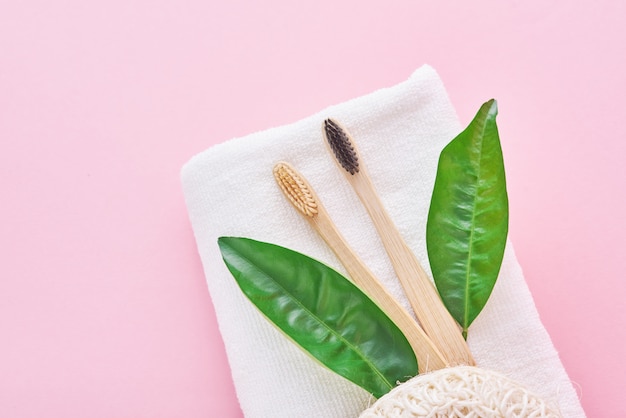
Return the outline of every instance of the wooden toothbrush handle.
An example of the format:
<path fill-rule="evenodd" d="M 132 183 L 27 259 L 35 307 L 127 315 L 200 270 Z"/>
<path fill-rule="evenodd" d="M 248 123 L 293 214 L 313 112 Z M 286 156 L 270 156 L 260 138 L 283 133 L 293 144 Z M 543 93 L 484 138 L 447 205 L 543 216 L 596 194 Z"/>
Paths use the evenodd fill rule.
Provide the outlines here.
<path fill-rule="evenodd" d="M 434 285 L 411 250 L 405 242 L 380 201 L 367 174 L 362 169 L 361 173 L 348 177 L 359 197 L 366 208 L 376 228 L 398 278 L 415 313 L 418 320 L 426 333 L 451 365 L 474 365 L 475 363 L 458 325 L 446 309 Z"/>
<path fill-rule="evenodd" d="M 404 334 L 412 348 L 418 361 L 418 368 L 420 373 L 437 370 L 449 366 L 444 357 L 431 340 L 419 326 L 415 320 L 394 298 L 376 278 L 347 244 L 321 206 L 321 212 L 315 218 L 308 218 L 312 225 L 335 253 L 346 269 L 353 282 L 379 306 Z"/>

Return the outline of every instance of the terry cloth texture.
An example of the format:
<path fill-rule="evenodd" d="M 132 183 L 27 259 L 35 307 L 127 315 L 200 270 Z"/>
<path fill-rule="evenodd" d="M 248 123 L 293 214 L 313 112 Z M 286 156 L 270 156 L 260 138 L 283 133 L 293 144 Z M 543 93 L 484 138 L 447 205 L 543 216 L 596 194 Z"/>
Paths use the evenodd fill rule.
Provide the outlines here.
<path fill-rule="evenodd" d="M 226 349 L 239 401 L 246 418 L 341 418 L 358 416 L 374 399 L 358 387 L 321 366 L 270 324 L 244 296 L 222 261 L 217 242 L 218 236 L 242 236 L 287 247 L 315 258 L 345 273 L 334 254 L 286 200 L 273 178 L 272 167 L 281 160 L 291 163 L 309 182 L 348 242 L 389 290 L 411 312 L 382 245 L 365 210 L 323 143 L 322 124 L 325 118 L 332 117 L 343 124 L 357 142 L 362 163 L 366 165 L 382 201 L 407 243 L 430 274 L 425 243 L 425 225 L 440 152 L 462 129 L 441 80 L 431 67 L 425 66 L 414 72 L 407 81 L 328 108 L 299 122 L 234 139 L 212 147 L 192 158 L 182 169 L 182 181 L 187 207 Z M 566 418 L 584 417 L 579 401 L 537 312 L 511 245 L 508 243 L 498 282 L 486 307 L 469 329 L 468 342 L 479 366 L 508 376 L 557 406 Z"/>

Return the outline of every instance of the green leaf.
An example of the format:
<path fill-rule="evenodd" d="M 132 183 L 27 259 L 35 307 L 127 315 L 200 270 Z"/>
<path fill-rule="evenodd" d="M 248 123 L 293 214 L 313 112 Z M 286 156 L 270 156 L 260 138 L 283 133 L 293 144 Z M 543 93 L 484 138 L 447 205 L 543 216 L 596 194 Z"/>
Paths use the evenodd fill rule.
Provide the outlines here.
<path fill-rule="evenodd" d="M 382 396 L 395 386 L 397 382 L 406 380 L 418 374 L 417 360 L 406 338 L 387 316 L 363 293 L 353 284 L 336 271 L 321 263 L 300 253 L 275 245 L 239 237 L 219 237 L 218 242 L 225 263 L 244 293 L 260 311 L 292 340 L 327 367 L 378 397 Z"/>
<path fill-rule="evenodd" d="M 495 100 L 490 100 L 482 106 L 468 127 L 447 145 L 441 153 L 427 223 L 427 250 L 435 283 L 444 303 L 451 314 L 461 325 L 465 336 L 470 325 L 484 307 L 494 287 L 502 262 L 508 229 L 508 201 L 503 158 L 496 121 L 497 107 Z"/>

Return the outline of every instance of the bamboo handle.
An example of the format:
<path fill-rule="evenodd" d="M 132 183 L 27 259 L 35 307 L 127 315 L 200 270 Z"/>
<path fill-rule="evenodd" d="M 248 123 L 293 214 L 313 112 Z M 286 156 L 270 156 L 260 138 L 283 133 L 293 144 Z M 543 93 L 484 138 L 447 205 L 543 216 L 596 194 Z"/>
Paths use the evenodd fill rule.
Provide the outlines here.
<path fill-rule="evenodd" d="M 278 162 L 274 168 L 274 176 L 285 197 L 291 202 L 294 207 L 312 226 L 327 243 L 347 269 L 354 283 L 371 298 L 387 315 L 404 334 L 411 346 L 418 361 L 418 368 L 421 373 L 442 368 L 447 366 L 446 361 L 433 343 L 406 310 L 400 306 L 397 302 L 378 281 L 350 248 L 336 228 L 327 212 L 306 180 L 295 169 L 285 162 Z"/>
<path fill-rule="evenodd" d="M 357 286 L 363 290 L 387 315 L 403 333 L 409 342 L 418 360 L 419 373 L 437 370 L 448 366 L 447 362 L 442 354 L 431 340 L 419 326 L 413 317 L 404 309 L 375 277 L 348 245 L 335 227 L 323 207 L 318 205 L 318 216 L 311 218 L 307 218 L 314 228 L 334 252 L 346 269 L 349 275 Z"/>
<path fill-rule="evenodd" d="M 474 365 L 475 362 L 458 326 L 443 304 L 436 289 L 417 259 L 403 239 L 379 199 L 364 166 L 354 175 L 346 175 L 367 210 L 378 232 L 398 278 L 421 325 L 426 333 L 451 365 Z"/>

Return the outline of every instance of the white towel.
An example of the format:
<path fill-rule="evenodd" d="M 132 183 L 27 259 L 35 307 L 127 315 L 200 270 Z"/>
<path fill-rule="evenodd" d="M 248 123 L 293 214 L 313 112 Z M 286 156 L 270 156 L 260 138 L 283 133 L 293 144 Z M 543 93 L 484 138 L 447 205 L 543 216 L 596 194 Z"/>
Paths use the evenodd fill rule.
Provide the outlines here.
<path fill-rule="evenodd" d="M 425 244 L 425 225 L 439 153 L 462 129 L 440 79 L 432 68 L 424 65 L 405 82 L 326 109 L 297 123 L 253 134 L 217 145 L 192 158 L 182 170 L 182 181 L 189 214 L 225 345 L 240 405 L 247 418 L 310 418 L 356 417 L 373 399 L 357 386 L 323 368 L 272 326 L 242 294 L 223 262 L 216 241 L 219 236 L 243 236 L 284 246 L 311 256 L 345 272 L 333 253 L 285 199 L 274 180 L 271 168 L 280 160 L 288 161 L 307 179 L 349 243 L 387 287 L 410 310 L 382 246 L 367 214 L 323 143 L 321 127 L 324 118 L 333 117 L 343 123 L 357 142 L 363 163 L 368 169 L 380 197 L 404 238 L 429 272 Z M 584 417 L 579 401 L 547 333 L 541 323 L 512 248 L 509 242 L 498 282 L 486 307 L 469 329 L 469 344 L 479 366 L 508 375 L 558 406 L 565 417 Z"/>

